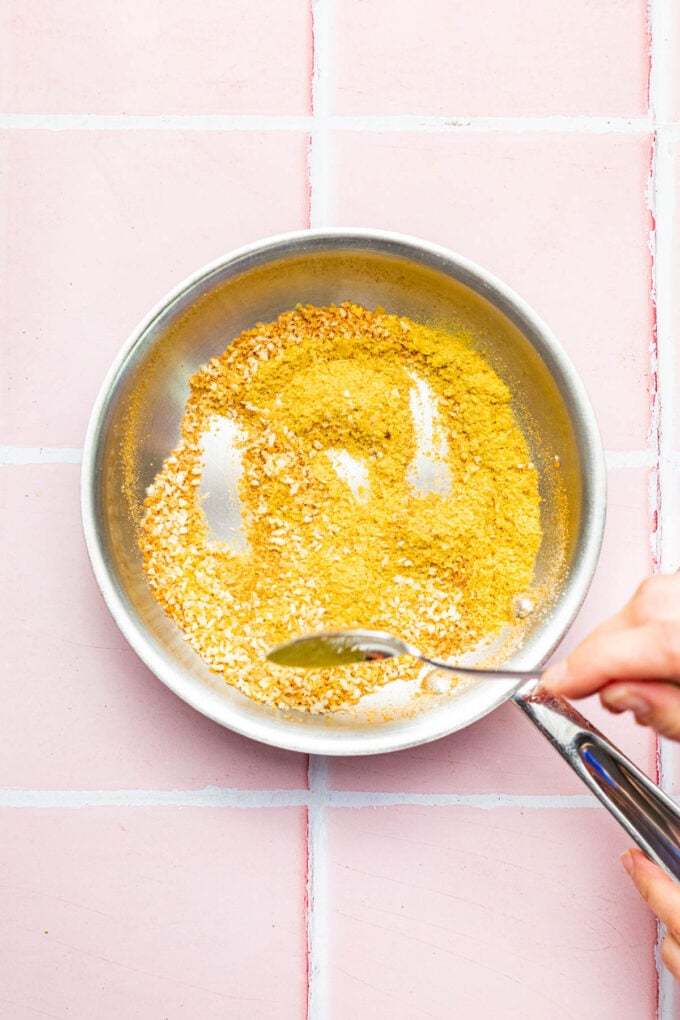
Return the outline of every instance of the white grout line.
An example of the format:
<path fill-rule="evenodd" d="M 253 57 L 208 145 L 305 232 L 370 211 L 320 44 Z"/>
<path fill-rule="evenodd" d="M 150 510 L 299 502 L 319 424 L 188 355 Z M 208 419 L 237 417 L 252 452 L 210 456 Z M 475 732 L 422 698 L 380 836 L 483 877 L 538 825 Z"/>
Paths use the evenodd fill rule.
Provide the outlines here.
<path fill-rule="evenodd" d="M 631 118 L 578 116 L 512 117 L 442 117 L 411 115 L 387 115 L 339 116 L 330 117 L 330 125 L 334 130 L 364 132 L 481 133 L 533 133 L 537 132 L 558 133 L 591 133 L 600 134 L 615 133 L 631 134 L 648 133 L 654 128 L 650 117 L 635 117 Z"/>
<path fill-rule="evenodd" d="M 674 243 L 675 191 L 673 145 L 665 126 L 659 123 L 655 140 L 652 210 L 655 216 L 654 263 L 654 293 L 656 313 L 656 354 L 654 368 L 657 376 L 656 439 L 658 454 L 658 477 L 656 481 L 660 505 L 660 513 L 656 554 L 660 569 L 670 571 L 680 565 L 680 542 L 678 538 L 672 503 L 674 462 L 672 449 L 678 410 L 675 406 L 677 371 L 674 330 L 676 287 L 674 276 Z"/>
<path fill-rule="evenodd" d="M 499 809 L 543 810 L 584 809 L 601 809 L 600 801 L 588 794 L 576 795 L 468 794 L 442 793 L 434 794 L 329 790 L 326 759 L 310 755 L 309 790 L 245 790 L 210 786 L 196 790 L 42 790 L 0 789 L 0 808 L 57 808 L 72 809 L 106 807 L 146 808 L 151 807 L 189 807 L 251 809 L 305 807 L 310 813 L 310 827 L 313 831 L 310 840 L 315 866 L 323 861 L 323 831 L 320 825 L 324 808 L 347 809 L 406 807 L 457 807 L 488 811 Z"/>
<path fill-rule="evenodd" d="M 323 115 L 326 127 L 341 131 L 372 132 L 426 132 L 511 133 L 544 132 L 639 134 L 651 131 L 654 123 L 647 117 L 548 116 L 490 117 L 449 117 L 410 115 L 330 115 L 326 101 L 328 66 L 315 60 L 313 83 L 313 115 L 223 115 L 197 114 L 181 115 L 169 114 L 147 115 L 65 114 L 0 114 L 0 130 L 83 131 L 221 131 L 314 131 L 320 112 L 319 98 L 323 97 Z M 329 0 L 313 0 L 315 54 L 321 50 L 327 55 L 330 28 L 327 10 Z M 680 134 L 680 122 L 673 129 Z"/>
<path fill-rule="evenodd" d="M 648 20 L 650 39 L 649 105 L 655 128 L 647 196 L 648 208 L 653 218 L 653 225 L 648 239 L 651 259 L 651 298 L 655 319 L 655 335 L 651 338 L 649 356 L 649 377 L 654 383 L 650 386 L 651 402 L 649 441 L 654 447 L 656 463 L 648 481 L 648 511 L 653 522 L 656 517 L 656 528 L 650 528 L 649 549 L 654 571 L 661 568 L 662 505 L 660 481 L 660 437 L 661 433 L 658 338 L 659 323 L 658 308 L 660 266 L 658 259 L 660 238 L 665 218 L 659 208 L 659 120 L 663 89 L 663 55 L 665 50 L 663 29 L 660 21 L 661 7 L 655 0 L 648 0 Z M 657 1020 L 670 1020 L 669 1005 L 667 998 L 661 954 L 661 946 L 664 935 L 663 925 L 657 920 L 654 959 L 656 972 Z M 663 785 L 662 750 L 660 738 L 656 735 L 657 775 L 659 784 Z"/>
<path fill-rule="evenodd" d="M 310 754 L 308 768 L 309 800 L 307 806 L 307 896 L 306 921 L 307 945 L 307 1020 L 323 1020 L 329 1013 L 328 978 L 328 930 L 329 926 L 326 823 L 325 810 L 329 800 L 327 758 Z M 330 137 L 329 120 L 330 106 L 331 0 L 312 0 L 313 52 L 312 85 L 312 125 L 310 133 L 308 157 L 309 217 L 310 229 L 321 229 L 328 226 L 330 211 Z"/>
<path fill-rule="evenodd" d="M 312 85 L 312 122 L 310 134 L 309 155 L 310 226 L 314 230 L 328 226 L 329 209 L 330 169 L 329 149 L 330 141 L 329 118 L 329 62 L 331 25 L 330 20 L 330 0 L 313 0 L 313 62 Z"/>
<path fill-rule="evenodd" d="M 675 330 L 677 287 L 674 262 L 674 224 L 676 212 L 674 151 L 673 142 L 664 126 L 660 125 L 657 132 L 656 151 L 655 207 L 656 215 L 656 294 L 659 425 L 658 445 L 659 451 L 659 487 L 662 502 L 660 522 L 660 567 L 668 572 L 680 566 L 680 541 L 676 516 L 679 508 L 673 499 L 677 458 L 673 448 L 680 416 L 676 401 L 678 382 L 678 371 Z"/>
<path fill-rule="evenodd" d="M 674 43 L 677 18 L 674 0 L 652 0 L 650 7 L 652 34 L 652 72 L 650 82 L 650 99 L 656 127 L 654 202 L 653 210 L 656 216 L 655 271 L 655 289 L 658 355 L 660 488 L 664 496 L 661 538 L 662 569 L 676 569 L 680 558 L 680 548 L 670 542 L 677 529 L 671 526 L 663 527 L 664 522 L 670 526 L 668 499 L 668 469 L 676 466 L 677 456 L 671 448 L 680 412 L 675 400 L 678 367 L 675 349 L 675 303 L 677 288 L 674 276 L 674 223 L 676 212 L 674 160 L 673 156 L 674 144 L 680 141 L 679 125 L 669 124 L 670 106 L 673 97 L 672 63 L 677 57 Z"/>
<path fill-rule="evenodd" d="M 650 114 L 655 125 L 671 123 L 671 106 L 673 98 L 673 62 L 675 58 L 675 26 L 674 6 L 677 0 L 649 0 L 648 13 L 650 36 L 650 65 L 649 98 Z"/>
<path fill-rule="evenodd" d="M 655 948 L 655 962 L 658 976 L 657 997 L 657 1020 L 674 1020 L 674 994 L 675 983 L 674 979 L 661 960 L 661 947 L 665 932 L 665 928 L 657 919 L 657 938 Z"/>
<path fill-rule="evenodd" d="M 605 451 L 605 457 L 606 469 L 611 470 L 650 468 L 655 467 L 657 459 L 656 451 L 652 449 L 645 450 L 625 451 Z"/>
<path fill-rule="evenodd" d="M 659 239 L 659 198 L 658 194 L 659 176 L 659 132 L 657 127 L 654 134 L 649 178 L 647 184 L 647 205 L 652 218 L 652 226 L 649 233 L 649 249 L 651 261 L 651 300 L 654 313 L 654 333 L 649 342 L 650 416 L 648 441 L 654 452 L 654 465 L 648 480 L 648 511 L 650 522 L 655 522 L 649 531 L 649 550 L 653 572 L 661 570 L 661 532 L 660 443 L 661 430 L 659 369 L 658 318 Z M 652 85 L 657 76 L 650 73 L 650 105 L 653 99 Z"/>
<path fill-rule="evenodd" d="M 656 379 L 656 392 L 651 425 L 653 434 L 650 438 L 657 451 L 657 466 L 650 479 L 650 508 L 658 514 L 656 534 L 652 538 L 652 553 L 657 569 L 667 570 L 678 565 L 676 540 L 671 538 L 676 528 L 670 516 L 670 467 L 667 454 L 674 417 L 674 397 L 675 391 L 673 247 L 674 193 L 672 140 L 674 134 L 668 126 L 672 83 L 671 62 L 674 51 L 672 25 L 674 0 L 649 0 L 650 54 L 649 102 L 655 130 L 652 168 L 649 191 L 649 206 L 655 220 L 653 237 L 649 239 L 653 260 L 652 283 L 656 320 L 656 341 L 650 353 L 650 372 Z M 674 982 L 662 963 L 660 953 L 665 928 L 658 923 L 655 956 L 657 975 L 657 1020 L 671 1020 L 675 1012 Z M 673 787 L 672 753 L 666 741 L 657 738 L 658 777 L 661 788 L 669 792 Z"/>
<path fill-rule="evenodd" d="M 672 792 L 674 787 L 674 753 L 673 744 L 664 739 L 660 739 L 657 751 L 657 767 L 659 783 L 660 787 L 667 792 Z"/>
<path fill-rule="evenodd" d="M 308 803 L 309 793 L 303 790 L 241 790 L 210 786 L 196 790 L 137 790 L 129 789 L 107 790 L 34 790 L 0 789 L 0 808 L 66 808 L 127 807 L 134 808 L 157 807 L 246 808 L 250 809 L 300 807 Z"/>
<path fill-rule="evenodd" d="M 311 755 L 309 759 L 308 780 L 310 799 L 308 806 L 307 865 L 307 1020 L 322 1020 L 328 1013 L 328 929 L 329 923 L 328 900 L 327 847 L 325 809 L 329 802 L 327 759 L 321 756 Z"/>
<path fill-rule="evenodd" d="M 0 447 L 0 466 L 40 464 L 46 463 L 79 464 L 82 459 L 82 449 L 66 447 L 29 447 L 5 445 Z"/>

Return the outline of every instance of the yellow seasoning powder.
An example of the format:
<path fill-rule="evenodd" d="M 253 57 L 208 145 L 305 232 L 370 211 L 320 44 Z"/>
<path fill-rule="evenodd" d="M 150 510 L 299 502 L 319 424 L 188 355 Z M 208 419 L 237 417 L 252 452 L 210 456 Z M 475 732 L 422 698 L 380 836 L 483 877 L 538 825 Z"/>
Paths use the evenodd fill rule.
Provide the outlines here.
<path fill-rule="evenodd" d="M 470 651 L 513 621 L 513 602 L 530 588 L 541 532 L 538 478 L 524 437 L 512 413 L 509 389 L 465 338 L 346 302 L 338 307 L 299 307 L 242 334 L 192 377 L 179 443 L 148 490 L 140 532 L 145 572 L 155 597 L 210 668 L 250 697 L 276 706 L 320 713 L 347 708 L 392 679 L 414 680 L 422 668 L 413 660 L 395 659 L 377 667 L 365 664 L 307 671 L 278 667 L 265 659 L 268 648 L 307 631 L 358 626 L 394 632 L 434 656 L 451 657 Z M 203 507 L 202 479 L 206 436 L 225 420 L 231 422 L 241 469 L 237 486 L 245 540 L 241 547 L 213 535 Z"/>

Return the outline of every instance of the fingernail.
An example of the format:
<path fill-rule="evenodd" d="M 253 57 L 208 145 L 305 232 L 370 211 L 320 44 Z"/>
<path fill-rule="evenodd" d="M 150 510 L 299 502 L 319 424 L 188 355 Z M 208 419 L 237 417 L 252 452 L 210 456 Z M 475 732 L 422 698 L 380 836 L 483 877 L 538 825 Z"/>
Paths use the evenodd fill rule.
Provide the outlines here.
<path fill-rule="evenodd" d="M 610 690 L 605 689 L 601 696 L 605 706 L 618 712 L 629 710 L 633 712 L 639 722 L 644 723 L 648 721 L 651 715 L 651 707 L 648 702 L 637 693 L 633 693 L 626 688 L 616 687 Z"/>
<path fill-rule="evenodd" d="M 633 857 L 630 851 L 626 851 L 621 857 L 621 861 L 625 870 L 627 874 L 631 877 L 633 876 L 634 868 L 634 862 Z"/>
<path fill-rule="evenodd" d="M 568 672 L 566 661 L 561 661 L 548 669 L 543 676 L 543 683 L 545 687 L 554 691 L 558 689 L 567 678 Z"/>

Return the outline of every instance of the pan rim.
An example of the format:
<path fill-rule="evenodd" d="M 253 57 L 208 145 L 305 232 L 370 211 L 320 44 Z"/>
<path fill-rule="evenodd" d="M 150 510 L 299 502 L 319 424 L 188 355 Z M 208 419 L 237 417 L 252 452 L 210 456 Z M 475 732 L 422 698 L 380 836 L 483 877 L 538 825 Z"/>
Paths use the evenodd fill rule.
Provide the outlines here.
<path fill-rule="evenodd" d="M 394 731 L 388 725 L 361 732 L 329 729 L 325 736 L 304 727 L 284 727 L 280 719 L 257 719 L 232 714 L 228 704 L 185 687 L 179 668 L 170 668 L 160 651 L 130 616 L 125 598 L 108 565 L 97 523 L 98 456 L 103 440 L 103 424 L 121 372 L 160 316 L 166 315 L 193 290 L 216 276 L 226 279 L 240 271 L 284 256 L 323 249 L 369 251 L 396 256 L 441 271 L 490 301 L 519 328 L 531 343 L 540 339 L 539 355 L 547 357 L 550 373 L 558 374 L 570 397 L 572 423 L 582 459 L 589 465 L 584 475 L 584 509 L 578 558 L 560 598 L 560 627 L 557 636 L 541 648 L 539 660 L 523 658 L 521 650 L 512 661 L 517 668 L 534 669 L 546 661 L 571 625 L 587 594 L 598 560 L 604 530 L 606 507 L 606 470 L 598 426 L 584 384 L 552 331 L 524 300 L 505 283 L 474 262 L 442 246 L 410 235 L 364 228 L 341 228 L 324 230 L 302 230 L 280 234 L 237 248 L 193 272 L 156 303 L 129 335 L 104 378 L 91 413 L 84 442 L 81 471 L 81 513 L 85 541 L 93 572 L 107 607 L 131 647 L 151 671 L 178 696 L 202 714 L 233 731 L 267 744 L 298 752 L 338 756 L 375 754 L 401 750 L 438 739 L 472 724 L 510 699 L 523 684 L 498 682 L 498 696 L 477 713 L 468 713 L 461 725 L 450 726 L 447 716 L 421 714 Z"/>

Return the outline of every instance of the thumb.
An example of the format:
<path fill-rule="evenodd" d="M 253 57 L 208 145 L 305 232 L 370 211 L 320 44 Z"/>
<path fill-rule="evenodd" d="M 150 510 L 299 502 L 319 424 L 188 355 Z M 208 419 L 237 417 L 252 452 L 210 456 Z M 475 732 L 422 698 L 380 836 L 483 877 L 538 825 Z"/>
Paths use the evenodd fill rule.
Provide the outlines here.
<path fill-rule="evenodd" d="M 610 683 L 599 694 L 605 708 L 617 713 L 628 710 L 632 711 L 639 724 L 649 726 L 666 737 L 680 742 L 680 687 L 668 682 L 652 681 Z"/>

